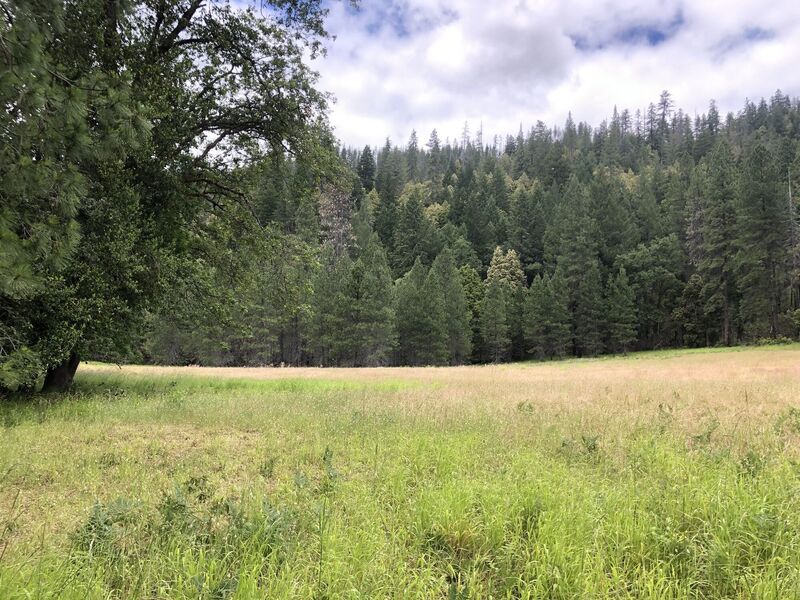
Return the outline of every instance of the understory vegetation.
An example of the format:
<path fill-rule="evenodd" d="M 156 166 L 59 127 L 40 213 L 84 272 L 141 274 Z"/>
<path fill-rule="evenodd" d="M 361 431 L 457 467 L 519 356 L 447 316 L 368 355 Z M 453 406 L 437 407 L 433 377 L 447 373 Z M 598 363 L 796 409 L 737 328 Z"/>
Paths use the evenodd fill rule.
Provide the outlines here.
<path fill-rule="evenodd" d="M 796 345 L 732 351 L 642 353 L 623 358 L 435 369 L 230 369 L 82 366 L 70 394 L 0 403 L 0 596 L 4 598 L 568 598 L 788 598 L 800 596 L 800 408 L 796 397 L 800 351 Z"/>

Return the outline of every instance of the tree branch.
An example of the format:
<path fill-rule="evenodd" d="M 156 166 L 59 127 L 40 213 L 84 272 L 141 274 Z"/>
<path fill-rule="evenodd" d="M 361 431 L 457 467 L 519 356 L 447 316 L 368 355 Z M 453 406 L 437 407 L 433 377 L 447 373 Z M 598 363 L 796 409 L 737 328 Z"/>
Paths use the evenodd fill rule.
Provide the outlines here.
<path fill-rule="evenodd" d="M 166 37 L 158 46 L 158 53 L 163 54 L 170 50 L 174 45 L 179 36 L 189 25 L 196 12 L 203 4 L 203 0 L 192 0 L 191 4 L 179 19 L 176 25 Z"/>

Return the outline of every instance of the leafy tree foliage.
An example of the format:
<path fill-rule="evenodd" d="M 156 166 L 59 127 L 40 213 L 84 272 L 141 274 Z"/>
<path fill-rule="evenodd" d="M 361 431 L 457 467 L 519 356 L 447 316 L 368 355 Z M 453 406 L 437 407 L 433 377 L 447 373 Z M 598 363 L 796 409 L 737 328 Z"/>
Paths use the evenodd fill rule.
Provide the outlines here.
<path fill-rule="evenodd" d="M 237 289 L 254 256 L 273 247 L 259 242 L 263 225 L 250 200 L 251 167 L 269 154 L 295 153 L 318 171 L 334 169 L 324 131 L 325 96 L 314 88 L 316 77 L 304 60 L 322 50 L 324 8 L 314 0 L 267 2 L 268 12 L 191 0 L 122 3 L 99 0 L 76 0 L 72 2 L 4 2 L 0 35 L 0 92 L 5 110 L 1 118 L 3 199 L 0 221 L 0 311 L 3 315 L 0 367 L 2 389 L 29 388 L 43 376 L 45 389 L 62 389 L 70 384 L 80 356 L 123 357 L 134 355 L 149 312 L 170 320 L 186 311 L 176 308 L 169 287 L 190 289 L 210 301 L 218 296 L 212 288 L 226 279 L 226 290 Z"/>

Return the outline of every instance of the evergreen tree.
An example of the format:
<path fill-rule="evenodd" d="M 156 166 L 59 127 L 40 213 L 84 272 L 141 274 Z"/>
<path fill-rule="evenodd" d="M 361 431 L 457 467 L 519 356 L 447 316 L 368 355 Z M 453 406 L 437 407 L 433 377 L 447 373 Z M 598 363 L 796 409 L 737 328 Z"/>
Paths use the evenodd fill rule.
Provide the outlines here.
<path fill-rule="evenodd" d="M 709 322 L 708 315 L 705 309 L 704 292 L 705 283 L 699 273 L 693 273 L 684 287 L 678 304 L 673 311 L 673 318 L 682 328 L 682 344 L 691 347 L 697 347 L 709 344 Z"/>
<path fill-rule="evenodd" d="M 318 268 L 312 283 L 313 290 L 309 328 L 310 334 L 310 348 L 316 364 L 323 366 L 337 365 L 341 359 L 339 341 L 344 325 L 343 320 L 347 310 L 347 301 L 344 291 L 345 282 L 349 281 L 352 262 L 347 255 L 337 256 L 331 247 L 324 247 L 321 254 Z"/>
<path fill-rule="evenodd" d="M 564 358 L 568 353 L 571 342 L 571 316 L 569 310 L 569 294 L 565 281 L 556 270 L 556 273 L 546 281 L 547 301 L 545 314 L 547 327 L 545 331 L 546 352 L 549 357 Z"/>
<path fill-rule="evenodd" d="M 509 239 L 511 247 L 516 250 L 519 255 L 525 274 L 530 278 L 541 269 L 543 258 L 543 247 L 545 227 L 544 202 L 542 186 L 535 182 L 528 187 L 526 176 L 519 182 L 512 196 L 511 201 L 509 221 Z"/>
<path fill-rule="evenodd" d="M 639 246 L 634 250 L 619 257 L 619 264 L 624 267 L 635 293 L 639 324 L 638 342 L 646 347 L 655 347 L 671 345 L 679 343 L 673 315 L 674 307 L 679 305 L 683 287 L 682 277 L 685 267 L 685 255 L 675 235 L 670 235 Z"/>
<path fill-rule="evenodd" d="M 525 355 L 523 329 L 522 325 L 523 319 L 525 280 L 518 254 L 511 248 L 504 253 L 500 247 L 496 247 L 489 267 L 487 271 L 487 284 L 494 281 L 500 283 L 504 302 L 505 313 L 510 341 L 510 357 L 517 359 L 521 358 Z"/>
<path fill-rule="evenodd" d="M 603 287 L 598 263 L 595 259 L 589 264 L 588 269 L 584 276 L 578 283 L 573 300 L 573 344 L 579 356 L 595 356 L 603 351 L 602 333 L 605 326 L 606 310 L 603 297 Z"/>
<path fill-rule="evenodd" d="M 63 44 L 70 36 L 75 6 L 47 1 L 4 3 L 0 23 L 0 179 L 0 354 L 0 393 L 4 389 L 32 389 L 42 374 L 47 390 L 60 390 L 70 385 L 78 363 L 78 354 L 92 344 L 123 347 L 129 340 L 130 326 L 139 322 L 140 312 L 121 314 L 149 288 L 142 280 L 142 255 L 150 248 L 136 236 L 141 200 L 120 164 L 148 142 L 150 126 L 144 119 L 142 105 L 135 100 L 129 79 L 106 67 L 104 47 L 80 56 L 83 49 Z M 97 61 L 84 70 L 71 63 L 78 60 Z M 95 217 L 106 220 L 104 228 L 96 227 Z M 103 249 L 95 245 L 104 243 L 116 244 Z"/>
<path fill-rule="evenodd" d="M 427 318 L 423 323 L 426 328 L 427 345 L 421 352 L 423 364 L 440 365 L 449 363 L 450 357 L 449 347 L 450 341 L 449 321 L 447 311 L 447 305 L 441 278 L 439 272 L 431 267 L 428 271 L 421 295 L 426 305 L 427 313 Z"/>
<path fill-rule="evenodd" d="M 433 263 L 431 271 L 437 275 L 444 304 L 444 314 L 447 336 L 448 361 L 452 364 L 461 364 L 467 361 L 471 355 L 472 345 L 471 312 L 468 306 L 462 283 L 451 252 L 446 247 L 437 257 Z"/>
<path fill-rule="evenodd" d="M 629 194 L 621 177 L 607 168 L 599 168 L 594 171 L 590 188 L 590 202 L 588 209 L 595 221 L 595 240 L 599 259 L 606 268 L 610 268 L 617 256 L 632 249 L 637 245 L 639 236 L 630 203 Z"/>
<path fill-rule="evenodd" d="M 405 175 L 402 155 L 392 147 L 388 138 L 384 147 L 380 154 L 380 158 L 375 185 L 380 201 L 375 211 L 375 229 L 379 236 L 384 247 L 391 256 L 392 254 L 394 230 L 396 224 L 398 211 L 398 201 L 405 183 Z"/>
<path fill-rule="evenodd" d="M 627 352 L 636 341 L 637 318 L 635 303 L 635 294 L 629 283 L 625 268 L 621 266 L 616 276 L 609 277 L 607 289 L 607 340 L 606 347 L 613 352 Z"/>
<path fill-rule="evenodd" d="M 736 255 L 736 242 L 737 238 L 735 185 L 736 175 L 729 145 L 722 140 L 712 150 L 707 160 L 706 185 L 704 189 L 704 205 L 700 208 L 701 236 L 701 253 L 696 264 L 698 272 L 703 283 L 704 312 L 719 324 L 719 338 L 726 346 L 734 342 L 734 320 L 736 301 L 736 277 L 734 260 Z"/>
<path fill-rule="evenodd" d="M 422 262 L 417 258 L 411 270 L 402 277 L 397 283 L 395 295 L 395 305 L 398 340 L 398 357 L 401 364 L 418 365 L 443 364 L 447 359 L 447 334 L 445 322 L 444 303 L 440 282 L 436 273 L 427 274 Z"/>
<path fill-rule="evenodd" d="M 417 134 L 415 130 L 412 130 L 406 150 L 407 176 L 409 181 L 414 181 L 418 179 L 419 175 L 419 152 Z"/>
<path fill-rule="evenodd" d="M 524 332 L 527 353 L 537 359 L 543 359 L 548 356 L 548 351 L 546 337 L 548 323 L 546 313 L 547 306 L 550 299 L 548 294 L 547 286 L 549 279 L 548 275 L 545 280 L 538 274 L 533 280 L 526 294 Z"/>
<path fill-rule="evenodd" d="M 372 211 L 369 202 L 363 202 L 358 210 L 353 217 L 352 229 L 354 241 L 355 258 L 365 251 L 372 238 L 374 231 L 372 224 Z"/>
<path fill-rule="evenodd" d="M 487 359 L 493 362 L 500 362 L 506 358 L 511 341 L 509 335 L 506 307 L 506 294 L 499 279 L 492 279 L 486 283 L 484 296 L 480 310 L 480 328 L 482 340 L 485 346 L 486 355 Z"/>
<path fill-rule="evenodd" d="M 467 308 L 470 316 L 470 325 L 472 333 L 471 338 L 472 356 L 474 360 L 480 361 L 482 353 L 482 343 L 480 331 L 480 312 L 484 294 L 484 286 L 479 274 L 475 268 L 469 265 L 462 265 L 458 271 L 459 277 L 464 294 Z"/>
<path fill-rule="evenodd" d="M 781 333 L 780 320 L 782 309 L 783 294 L 787 283 L 787 263 L 788 253 L 786 245 L 789 238 L 789 215 L 773 157 L 764 145 L 757 143 L 746 156 L 740 179 L 737 218 L 739 231 L 737 260 L 738 274 L 738 285 L 742 295 L 741 312 L 746 331 L 751 338 L 764 337 L 775 337 Z"/>
<path fill-rule="evenodd" d="M 396 222 L 393 235 L 392 256 L 392 266 L 396 275 L 400 276 L 409 270 L 417 258 L 421 258 L 424 264 L 430 264 L 435 256 L 439 246 L 432 223 L 426 217 L 423 206 L 426 189 L 422 184 L 409 184 L 401 198 Z"/>
<path fill-rule="evenodd" d="M 373 189 L 375 184 L 376 166 L 375 160 L 371 148 L 367 144 L 362 151 L 359 161 L 357 170 L 357 174 L 361 184 L 365 191 L 368 193 Z"/>
<path fill-rule="evenodd" d="M 336 344 L 339 355 L 345 360 L 345 364 L 352 366 L 374 366 L 388 364 L 395 342 L 392 276 L 377 235 L 373 234 L 364 252 L 353 264 L 343 288 L 343 307 L 342 329 L 337 333 Z"/>
<path fill-rule="evenodd" d="M 569 290 L 569 309 L 572 316 L 573 351 L 580 356 L 598 354 L 602 349 L 601 331 L 603 327 L 602 320 L 605 313 L 603 302 L 603 288 L 597 251 L 596 223 L 589 212 L 589 198 L 587 190 L 573 176 L 568 184 L 564 194 L 565 198 L 554 235 L 550 238 L 551 254 L 557 253 L 555 259 L 557 271 Z"/>
<path fill-rule="evenodd" d="M 565 356 L 571 343 L 570 322 L 570 316 L 567 305 L 568 297 L 562 281 L 557 275 L 552 278 L 547 275 L 535 277 L 526 297 L 525 316 L 525 339 L 527 352 L 535 358 L 540 359 Z"/>

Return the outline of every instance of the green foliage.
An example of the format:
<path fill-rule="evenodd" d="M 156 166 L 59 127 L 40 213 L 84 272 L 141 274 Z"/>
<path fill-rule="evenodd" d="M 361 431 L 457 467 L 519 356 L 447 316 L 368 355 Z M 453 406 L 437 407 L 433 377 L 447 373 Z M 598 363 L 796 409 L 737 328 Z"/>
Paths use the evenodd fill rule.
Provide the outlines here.
<path fill-rule="evenodd" d="M 622 266 L 616 276 L 609 278 L 606 297 L 607 307 L 607 341 L 606 345 L 612 352 L 627 352 L 636 340 L 637 336 L 636 331 L 637 319 L 634 290 L 629 283 L 626 270 Z"/>
<path fill-rule="evenodd" d="M 431 268 L 431 274 L 435 274 L 443 303 L 443 315 L 446 330 L 448 362 L 452 364 L 462 364 L 468 361 L 472 351 L 472 330 L 471 326 L 472 312 L 469 306 L 460 275 L 457 269 L 451 252 L 446 247 L 435 259 Z"/>
<path fill-rule="evenodd" d="M 800 186 L 800 107 L 781 93 L 722 122 L 714 104 L 693 123 L 665 91 L 640 120 L 625 109 L 595 129 L 570 117 L 562 130 L 541 123 L 498 144 L 470 136 L 468 124 L 460 140 L 443 142 L 434 129 L 423 148 L 414 132 L 405 146 L 338 148 L 326 121 L 327 101 L 308 62 L 324 51 L 326 3 L 315 0 L 274 0 L 261 8 L 180 0 L 111 4 L 89 0 L 62 4 L 15 2 L 3 11 L 0 35 L 0 179 L 0 390 L 67 388 L 80 358 L 223 365 L 267 364 L 340 365 L 438 364 L 594 355 L 637 348 L 728 344 L 800 335 L 800 231 L 795 190 Z"/>
<path fill-rule="evenodd" d="M 736 183 L 733 157 L 729 145 L 722 140 L 716 144 L 708 158 L 706 187 L 700 190 L 704 198 L 703 206 L 697 211 L 701 222 L 701 248 L 697 263 L 698 272 L 703 282 L 704 313 L 717 325 L 720 340 L 728 346 L 735 339 L 734 332 L 736 306 L 738 301 L 735 262 L 737 246 Z"/>
<path fill-rule="evenodd" d="M 139 198 L 122 171 L 122 162 L 147 142 L 150 127 L 143 117 L 143 107 L 133 96 L 130 77 L 101 69 L 72 71 L 70 67 L 76 49 L 61 47 L 74 7 L 51 2 L 29 4 L 22 1 L 6 12 L 7 26 L 2 31 L 0 59 L 0 100 L 6 108 L 0 118 L 3 141 L 0 153 L 0 178 L 3 182 L 0 216 L 0 312 L 8 325 L 0 342 L 0 366 L 5 374 L 0 386 L 33 388 L 37 377 L 89 344 L 99 352 L 127 345 L 111 331 L 131 320 L 127 308 L 142 287 L 140 255 L 130 253 L 138 241 L 136 231 Z"/>
<path fill-rule="evenodd" d="M 325 97 L 314 89 L 316 78 L 304 61 L 320 52 L 325 9 L 313 1 L 270 2 L 270 17 L 246 8 L 217 5 L 200 10 L 200 3 L 174 0 L 154 5 L 133 2 L 109 8 L 102 2 L 18 2 L 4 11 L 0 55 L 0 100 L 6 108 L 1 119 L 0 177 L 3 181 L 0 233 L 0 309 L 4 326 L 0 363 L 5 373 L 26 364 L 26 372 L 3 381 L 30 381 L 43 373 L 45 389 L 68 386 L 79 356 L 132 357 L 142 350 L 138 343 L 147 321 L 154 333 L 147 345 L 155 352 L 174 333 L 184 348 L 177 355 L 208 354 L 207 347 L 236 351 L 226 338 L 246 324 L 252 304 L 230 302 L 251 294 L 233 294 L 249 288 L 272 245 L 263 242 L 266 219 L 307 240 L 315 218 L 300 199 L 319 186 L 320 174 L 344 173 L 335 162 L 324 119 Z M 300 319 L 303 295 L 287 297 L 279 319 Z M 262 178 L 256 211 L 249 196 L 257 172 Z M 302 159 L 290 165 L 277 158 L 288 150 Z M 269 168 L 252 169 L 267 156 L 272 158 Z M 38 357 L 13 357 L 24 348 Z"/>
<path fill-rule="evenodd" d="M 485 349 L 487 359 L 493 362 L 499 362 L 507 356 L 511 342 L 509 335 L 507 294 L 500 279 L 494 278 L 487 281 L 483 300 L 480 307 L 480 328 L 481 336 Z"/>
<path fill-rule="evenodd" d="M 785 245 L 789 238 L 790 226 L 789 213 L 774 160 L 770 152 L 764 145 L 757 143 L 748 153 L 744 160 L 739 187 L 738 250 L 736 261 L 739 288 L 741 292 L 741 312 L 747 334 L 752 337 L 775 337 L 783 331 L 780 320 L 785 300 L 783 296 L 788 278 Z"/>
<path fill-rule="evenodd" d="M 354 366 L 374 366 L 388 364 L 395 341 L 392 278 L 383 249 L 377 235 L 373 235 L 365 250 L 353 264 L 343 286 L 340 308 L 341 317 L 333 334 L 332 355 L 336 363 Z"/>
<path fill-rule="evenodd" d="M 562 358 L 566 355 L 571 344 L 570 321 L 567 291 L 558 272 L 552 278 L 548 275 L 535 277 L 526 296 L 524 330 L 527 354 L 539 359 L 552 358 Z"/>
<path fill-rule="evenodd" d="M 392 248 L 392 262 L 393 270 L 396 276 L 401 276 L 410 270 L 417 258 L 421 259 L 423 263 L 429 265 L 435 257 L 440 247 L 440 243 L 436 238 L 434 227 L 423 211 L 424 201 L 427 190 L 423 184 L 408 184 L 399 200 L 399 209 L 394 226 Z"/>
<path fill-rule="evenodd" d="M 369 192 L 373 190 L 375 183 L 376 163 L 371 149 L 367 144 L 364 148 L 361 154 L 358 165 L 357 172 L 360 182 L 366 192 Z"/>
<path fill-rule="evenodd" d="M 395 297 L 395 309 L 397 320 L 398 344 L 397 350 L 399 363 L 415 365 L 432 365 L 443 364 L 448 361 L 448 330 L 445 312 L 445 304 L 440 277 L 436 270 L 427 271 L 418 257 L 411 270 L 397 282 Z"/>

